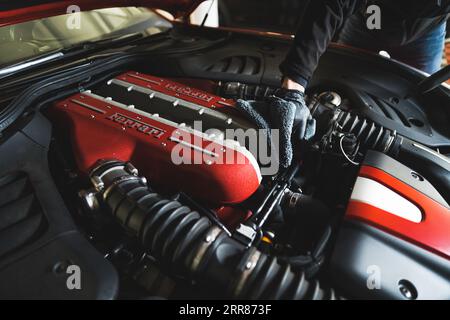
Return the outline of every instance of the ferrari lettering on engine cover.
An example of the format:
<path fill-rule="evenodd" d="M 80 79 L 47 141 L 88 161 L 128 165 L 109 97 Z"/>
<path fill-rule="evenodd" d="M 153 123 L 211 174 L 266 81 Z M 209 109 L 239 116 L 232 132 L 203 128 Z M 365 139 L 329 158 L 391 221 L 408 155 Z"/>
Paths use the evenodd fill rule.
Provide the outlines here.
<path fill-rule="evenodd" d="M 136 129 L 137 131 L 147 135 L 150 135 L 158 139 L 162 137 L 162 136 L 166 131 L 158 128 L 137 120 L 131 118 L 126 116 L 119 113 L 115 113 L 112 115 L 107 117 L 106 119 L 111 120 L 114 122 L 121 124 L 129 128 Z"/>
<path fill-rule="evenodd" d="M 177 93 L 189 96 L 198 99 L 202 100 L 206 102 L 211 102 L 214 98 L 212 96 L 200 91 L 190 88 L 191 87 L 182 86 L 170 83 L 166 85 L 166 89 L 173 91 Z"/>

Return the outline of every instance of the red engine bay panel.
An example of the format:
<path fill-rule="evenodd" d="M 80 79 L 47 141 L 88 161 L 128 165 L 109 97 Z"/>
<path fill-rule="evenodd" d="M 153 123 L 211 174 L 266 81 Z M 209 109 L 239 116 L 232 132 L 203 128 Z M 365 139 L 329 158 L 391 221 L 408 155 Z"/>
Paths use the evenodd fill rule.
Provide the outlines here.
<path fill-rule="evenodd" d="M 208 129 L 216 123 L 223 127 L 218 129 L 246 126 L 246 122 L 223 112 L 232 108 L 233 102 L 173 81 L 130 71 L 110 80 L 105 84 L 86 92 L 76 94 L 55 104 L 48 111 L 48 115 L 56 126 L 69 135 L 77 165 L 82 174 L 87 174 L 93 165 L 100 159 L 112 158 L 124 161 L 131 161 L 152 184 L 168 190 L 181 191 L 214 204 L 229 204 L 242 202 L 255 192 L 261 181 L 260 169 L 255 159 L 249 151 L 233 141 L 215 139 L 186 125 L 192 119 L 203 121 Z"/>
<path fill-rule="evenodd" d="M 450 260 L 450 243 L 449 239 L 450 223 L 450 209 L 437 202 L 409 185 L 380 169 L 369 166 L 362 166 L 358 177 L 366 178 L 376 182 L 388 188 L 418 208 L 421 216 L 420 221 L 411 221 L 390 212 L 382 209 L 375 204 L 366 203 L 362 201 L 358 201 L 354 199 L 350 200 L 347 210 L 346 218 L 360 220 L 426 249 L 446 258 Z M 391 200 L 385 197 L 386 202 Z M 404 212 L 406 215 L 410 212 Z"/>

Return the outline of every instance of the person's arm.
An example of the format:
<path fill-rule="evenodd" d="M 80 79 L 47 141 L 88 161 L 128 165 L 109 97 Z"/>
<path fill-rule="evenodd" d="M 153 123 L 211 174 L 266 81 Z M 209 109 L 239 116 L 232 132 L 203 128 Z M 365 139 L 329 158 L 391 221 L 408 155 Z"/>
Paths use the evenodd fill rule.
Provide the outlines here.
<path fill-rule="evenodd" d="M 284 77 L 282 85 L 283 88 L 296 90 L 304 92 L 305 88 L 317 65 L 321 56 L 325 51 L 335 34 L 340 29 L 346 18 L 354 13 L 360 8 L 366 4 L 366 0 L 310 0 L 306 8 L 296 33 L 294 42 L 284 62 L 280 65 L 280 69 Z"/>

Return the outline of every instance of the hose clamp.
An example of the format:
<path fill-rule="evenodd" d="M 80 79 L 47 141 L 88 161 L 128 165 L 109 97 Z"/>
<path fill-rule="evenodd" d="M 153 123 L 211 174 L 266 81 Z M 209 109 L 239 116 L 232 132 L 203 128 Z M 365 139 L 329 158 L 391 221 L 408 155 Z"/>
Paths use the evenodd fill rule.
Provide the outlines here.
<path fill-rule="evenodd" d="M 214 226 L 209 229 L 209 230 L 205 236 L 205 237 L 198 249 L 191 264 L 190 269 L 192 272 L 196 272 L 196 271 L 204 257 L 207 251 L 207 250 L 214 242 L 222 232 L 222 231 L 219 227 L 215 226 Z"/>
<path fill-rule="evenodd" d="M 238 277 L 237 283 L 234 290 L 234 297 L 239 297 L 245 285 L 250 275 L 251 275 L 255 268 L 261 256 L 261 252 L 255 248 L 251 246 L 249 254 L 249 258 L 246 261 L 242 271 L 239 278 Z"/>
<path fill-rule="evenodd" d="M 385 147 L 383 151 L 384 154 L 387 154 L 390 150 L 392 146 L 392 145 L 395 140 L 397 136 L 397 132 L 395 131 L 394 131 L 390 134 L 389 139 L 389 140 L 385 146 Z"/>
<path fill-rule="evenodd" d="M 107 188 L 103 193 L 103 199 L 106 200 L 113 189 L 118 185 L 124 182 L 134 180 L 138 182 L 143 183 L 141 179 L 135 176 L 123 176 L 114 180 Z"/>

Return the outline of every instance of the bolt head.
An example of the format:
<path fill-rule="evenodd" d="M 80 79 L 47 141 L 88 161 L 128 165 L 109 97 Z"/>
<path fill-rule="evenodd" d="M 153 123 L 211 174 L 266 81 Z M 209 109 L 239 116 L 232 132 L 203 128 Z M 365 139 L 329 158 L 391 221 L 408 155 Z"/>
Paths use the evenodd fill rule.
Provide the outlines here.
<path fill-rule="evenodd" d="M 95 189 L 95 190 L 99 192 L 103 190 L 105 185 L 104 186 L 104 182 L 97 176 L 93 176 L 91 179 L 91 183 L 92 183 Z"/>
<path fill-rule="evenodd" d="M 138 169 L 131 164 L 132 163 L 126 163 L 125 168 L 125 170 L 129 173 L 134 176 L 137 176 L 138 174 Z"/>

